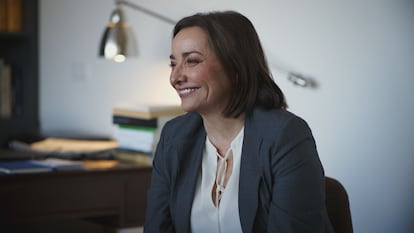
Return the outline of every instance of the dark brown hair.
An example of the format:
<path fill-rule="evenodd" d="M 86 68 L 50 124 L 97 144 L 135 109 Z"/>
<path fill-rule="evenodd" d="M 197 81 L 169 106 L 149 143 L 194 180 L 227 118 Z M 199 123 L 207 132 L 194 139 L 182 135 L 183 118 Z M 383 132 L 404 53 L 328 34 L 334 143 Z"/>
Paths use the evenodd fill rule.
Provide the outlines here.
<path fill-rule="evenodd" d="M 253 25 L 248 18 L 237 12 L 231 11 L 220 12 L 200 13 L 181 19 L 175 26 L 173 32 L 173 39 L 182 29 L 195 26 L 199 27 L 206 32 L 211 47 L 220 61 L 231 81 L 233 86 L 231 93 L 231 99 L 223 113 L 226 117 L 237 117 L 243 113 L 249 113 L 256 106 L 260 106 L 268 109 L 273 108 L 286 108 L 287 106 L 285 98 L 281 90 L 273 80 L 259 39 L 256 31 Z"/>

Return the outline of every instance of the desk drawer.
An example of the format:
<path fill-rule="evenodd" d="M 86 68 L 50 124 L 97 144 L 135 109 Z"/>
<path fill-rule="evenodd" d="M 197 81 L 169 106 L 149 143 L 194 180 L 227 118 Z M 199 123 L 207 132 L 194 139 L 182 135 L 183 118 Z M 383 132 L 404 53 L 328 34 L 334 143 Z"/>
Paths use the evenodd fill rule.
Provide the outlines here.
<path fill-rule="evenodd" d="M 57 218 L 78 218 L 102 216 L 120 215 L 123 207 L 124 198 L 123 191 L 125 183 L 121 176 L 94 173 L 89 175 L 75 176 L 67 176 L 40 175 L 35 179 L 30 179 L 5 186 L 0 186 L 0 217 L 8 223 L 14 223 L 40 220 L 52 217 Z"/>

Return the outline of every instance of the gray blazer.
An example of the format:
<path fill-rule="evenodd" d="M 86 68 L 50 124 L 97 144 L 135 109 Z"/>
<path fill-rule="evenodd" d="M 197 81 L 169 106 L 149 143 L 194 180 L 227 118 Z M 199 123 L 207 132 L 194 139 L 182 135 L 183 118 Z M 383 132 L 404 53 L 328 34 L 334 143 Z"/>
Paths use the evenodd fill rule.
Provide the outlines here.
<path fill-rule="evenodd" d="M 257 233 L 298 232 L 302 233 L 333 232 L 325 207 L 325 186 L 324 173 L 319 158 L 311 131 L 304 120 L 285 110 L 266 110 L 257 108 L 246 118 L 240 170 L 239 193 L 239 212 L 242 229 L 244 233 Z M 146 215 L 146 222 L 144 228 L 144 233 L 162 233 L 166 232 L 191 233 L 190 220 L 191 208 L 198 174 L 201 167 L 202 153 L 206 137 L 206 133 L 200 115 L 196 113 L 188 113 L 172 120 L 164 126 L 154 159 L 151 186 L 149 190 Z"/>

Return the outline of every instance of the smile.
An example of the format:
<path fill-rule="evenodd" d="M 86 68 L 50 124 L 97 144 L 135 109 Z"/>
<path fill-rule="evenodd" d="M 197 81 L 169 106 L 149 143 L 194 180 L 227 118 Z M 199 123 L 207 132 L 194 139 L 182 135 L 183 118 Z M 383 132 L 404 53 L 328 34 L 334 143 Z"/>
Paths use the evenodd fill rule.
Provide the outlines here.
<path fill-rule="evenodd" d="M 198 88 L 187 88 L 185 89 L 179 90 L 178 92 L 180 96 L 187 96 L 196 91 Z"/>

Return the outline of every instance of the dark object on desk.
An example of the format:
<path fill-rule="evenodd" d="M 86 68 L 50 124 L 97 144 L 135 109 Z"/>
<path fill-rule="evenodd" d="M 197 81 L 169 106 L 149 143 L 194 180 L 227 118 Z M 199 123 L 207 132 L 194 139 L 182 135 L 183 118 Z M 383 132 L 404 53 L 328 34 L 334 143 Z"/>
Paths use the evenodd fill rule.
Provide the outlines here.
<path fill-rule="evenodd" d="M 0 175 L 1 173 L 8 174 L 20 174 L 31 173 L 48 172 L 52 171 L 52 168 L 48 167 L 45 166 L 35 162 L 34 160 L 19 160 L 17 161 L 12 161 L 0 162 Z"/>
<path fill-rule="evenodd" d="M 44 155 L 22 151 L 17 151 L 5 149 L 0 149 L 0 161 L 9 161 L 20 160 L 39 159 L 43 159 L 47 157 Z"/>
<path fill-rule="evenodd" d="M 353 233 L 353 229 L 350 209 L 349 205 L 349 201 L 347 193 L 345 189 L 340 182 L 330 177 L 325 177 L 326 185 L 326 204 L 329 217 L 333 227 L 336 233 Z"/>

